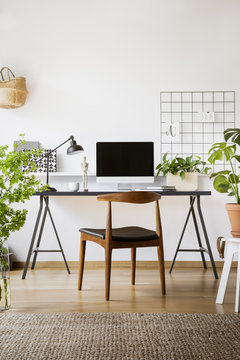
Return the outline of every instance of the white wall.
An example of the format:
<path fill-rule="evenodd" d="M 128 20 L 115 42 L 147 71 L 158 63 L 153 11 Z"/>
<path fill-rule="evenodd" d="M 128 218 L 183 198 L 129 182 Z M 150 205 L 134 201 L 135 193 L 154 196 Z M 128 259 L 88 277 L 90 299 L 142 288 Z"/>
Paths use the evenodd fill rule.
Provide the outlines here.
<path fill-rule="evenodd" d="M 46 148 L 57 145 L 72 133 L 82 145 L 90 164 L 90 173 L 95 173 L 95 141 L 129 141 L 149 140 L 155 142 L 155 163 L 159 163 L 159 117 L 159 92 L 169 90 L 235 90 L 238 102 L 240 78 L 239 66 L 240 62 L 239 39 L 240 27 L 239 18 L 240 0 L 120 0 L 90 0 L 86 1 L 78 0 L 59 1 L 55 0 L 0 0 L 0 66 L 8 65 L 17 75 L 26 76 L 29 94 L 25 107 L 15 110 L 0 110 L 1 129 L 0 143 L 11 145 L 21 132 L 25 132 L 27 140 L 38 140 Z M 52 200 L 52 209 L 68 260 L 76 260 L 78 251 L 78 228 L 82 226 L 101 226 L 105 223 L 104 204 L 97 203 L 96 198 L 60 199 Z M 171 260 L 187 210 L 188 199 L 173 199 L 162 199 L 162 210 L 166 258 Z M 224 208 L 225 197 L 215 194 L 203 200 L 203 208 L 212 245 L 216 256 L 215 241 L 219 234 L 229 234 L 229 227 Z M 25 206 L 30 210 L 25 228 L 11 236 L 10 243 L 19 261 L 25 259 L 36 214 L 38 199 L 34 198 Z M 65 158 L 65 148 L 58 151 L 59 171 L 79 171 L 82 159 L 77 157 Z M 137 209 L 137 222 L 146 226 L 154 226 L 149 205 L 142 213 Z M 88 260 L 103 259 L 103 251 L 92 244 L 87 253 Z M 115 226 L 129 220 L 130 206 L 125 211 L 117 204 L 119 218 L 115 222 Z M 44 238 L 45 245 L 54 248 L 56 243 L 53 232 L 47 223 L 48 230 Z M 139 251 L 139 259 L 156 259 L 154 249 Z M 129 252 L 123 250 L 115 254 L 114 259 L 129 259 Z M 57 254 L 39 255 L 41 259 L 61 259 Z M 185 241 L 186 246 L 191 246 L 192 233 L 188 232 Z M 207 179 L 201 179 L 203 189 L 211 186 Z M 187 254 L 184 258 L 199 259 L 198 254 Z M 239 126 L 239 110 L 237 106 L 237 125 Z M 68 180 L 62 177 L 60 187 Z"/>

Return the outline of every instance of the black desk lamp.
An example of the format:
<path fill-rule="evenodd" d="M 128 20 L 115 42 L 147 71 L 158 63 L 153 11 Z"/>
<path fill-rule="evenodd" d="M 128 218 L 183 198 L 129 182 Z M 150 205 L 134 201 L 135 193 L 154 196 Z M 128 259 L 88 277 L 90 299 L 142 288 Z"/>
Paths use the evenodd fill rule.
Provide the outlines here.
<path fill-rule="evenodd" d="M 48 187 L 48 191 L 56 191 L 56 189 L 49 186 L 49 158 L 50 154 L 56 150 L 69 141 L 70 141 L 70 147 L 68 147 L 67 151 L 67 155 L 77 154 L 78 153 L 83 151 L 84 150 L 82 146 L 77 144 L 73 136 L 70 136 L 67 140 L 62 143 L 52 150 L 43 155 L 42 158 L 37 161 L 36 164 L 44 157 L 47 157 L 47 173 L 46 184 Z"/>

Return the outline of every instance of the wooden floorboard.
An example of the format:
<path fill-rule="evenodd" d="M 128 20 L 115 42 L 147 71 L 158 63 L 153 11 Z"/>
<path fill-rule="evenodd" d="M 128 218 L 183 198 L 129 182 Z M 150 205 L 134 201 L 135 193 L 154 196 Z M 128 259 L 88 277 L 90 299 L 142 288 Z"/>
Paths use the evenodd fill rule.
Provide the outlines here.
<path fill-rule="evenodd" d="M 76 311 L 83 312 L 148 312 L 199 313 L 234 313 L 235 289 L 236 269 L 232 269 L 225 298 L 224 306 L 215 304 L 219 280 L 215 280 L 211 269 L 192 268 L 174 269 L 171 275 L 166 271 L 166 278 L 167 292 L 165 296 L 161 296 L 159 272 L 153 269 L 136 269 L 136 286 L 130 284 L 131 278 L 130 269 L 112 269 L 110 301 L 106 302 L 104 298 L 104 269 L 85 270 L 84 274 L 82 291 L 77 291 L 77 271 L 75 267 L 69 276 L 65 269 L 41 269 L 29 270 L 25 280 L 21 280 L 22 270 L 15 270 L 11 272 L 11 311 L 16 312 L 72 312 Z"/>

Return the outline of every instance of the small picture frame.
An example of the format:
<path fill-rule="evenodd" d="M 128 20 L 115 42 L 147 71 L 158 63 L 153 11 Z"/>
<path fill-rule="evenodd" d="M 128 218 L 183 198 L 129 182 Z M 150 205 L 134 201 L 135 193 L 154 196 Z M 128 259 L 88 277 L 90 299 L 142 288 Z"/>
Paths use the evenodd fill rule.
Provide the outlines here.
<path fill-rule="evenodd" d="M 215 113 L 213 112 L 200 112 L 198 113 L 199 121 L 202 122 L 214 122 L 215 120 Z"/>

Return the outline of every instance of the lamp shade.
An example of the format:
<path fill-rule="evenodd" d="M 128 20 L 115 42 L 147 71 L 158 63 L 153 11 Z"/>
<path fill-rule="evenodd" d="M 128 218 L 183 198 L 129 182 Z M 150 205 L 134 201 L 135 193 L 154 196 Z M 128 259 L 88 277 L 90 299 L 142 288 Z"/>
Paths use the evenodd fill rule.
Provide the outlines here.
<path fill-rule="evenodd" d="M 76 154 L 83 151 L 84 150 L 82 146 L 77 144 L 73 137 L 72 137 L 70 145 L 70 147 L 68 147 L 67 152 L 68 155 Z"/>

